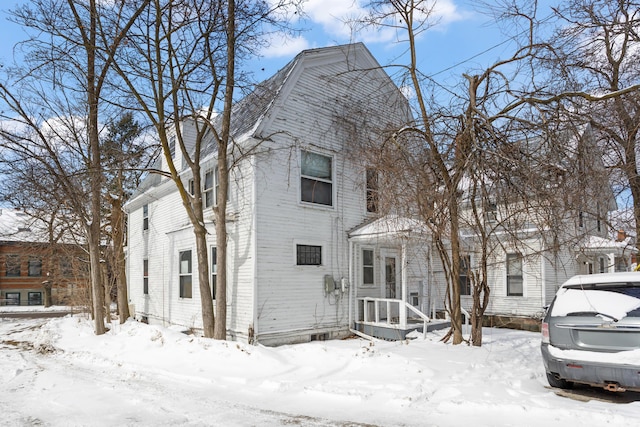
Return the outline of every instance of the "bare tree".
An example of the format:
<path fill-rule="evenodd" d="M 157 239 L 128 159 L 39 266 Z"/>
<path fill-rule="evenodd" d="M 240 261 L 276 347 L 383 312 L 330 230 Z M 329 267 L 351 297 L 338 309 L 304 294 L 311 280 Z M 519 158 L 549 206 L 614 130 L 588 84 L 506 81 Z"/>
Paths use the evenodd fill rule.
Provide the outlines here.
<path fill-rule="evenodd" d="M 392 27 L 407 46 L 408 63 L 400 66 L 404 71 L 402 83 L 410 87 L 416 121 L 390 133 L 389 143 L 383 146 L 378 157 L 381 167 L 392 175 L 404 193 L 409 211 L 421 217 L 430 228 L 447 282 L 445 302 L 452 320 L 452 327 L 445 340 L 452 337 L 454 345 L 462 342 L 460 283 L 461 271 L 470 267 L 461 264 L 462 255 L 471 250 L 477 251 L 478 267 L 470 275 L 473 306 L 470 314 L 472 325 L 471 341 L 475 345 L 482 345 L 482 320 L 490 298 L 490 287 L 487 274 L 492 255 L 498 248 L 527 246 L 530 240 L 522 231 L 529 220 L 541 229 L 551 225 L 560 227 L 568 209 L 575 209 L 578 190 L 558 178 L 557 169 L 562 167 L 561 158 L 567 158 L 567 153 L 553 157 L 553 150 L 538 150 L 538 155 L 524 155 L 534 146 L 554 146 L 540 141 L 553 141 L 556 147 L 569 147 L 566 140 L 554 136 L 554 125 L 565 130 L 578 128 L 567 122 L 562 103 L 566 100 L 604 101 L 617 99 L 635 90 L 634 86 L 609 88 L 597 94 L 576 90 L 559 89 L 544 84 L 535 67 L 538 59 L 554 52 L 549 43 L 537 39 L 537 3 L 501 5 L 502 16 L 518 20 L 521 30 L 519 44 L 512 56 L 496 62 L 480 72 L 468 70 L 450 106 L 434 105 L 429 90 L 432 81 L 420 71 L 416 39 L 434 23 L 433 2 L 414 0 L 369 1 L 369 16 L 361 24 Z M 502 196 L 502 214 L 487 222 L 487 215 L 496 210 L 496 196 Z M 574 201 L 572 205 L 557 203 L 561 196 Z M 497 231 L 504 235 L 506 230 L 512 230 L 507 239 L 496 237 Z M 551 234 L 553 240 L 561 234 L 556 227 Z M 519 170 L 530 172 L 524 176 Z"/>
<path fill-rule="evenodd" d="M 554 46 L 553 54 L 542 58 L 541 64 L 551 70 L 553 87 L 556 92 L 581 92 L 583 96 L 568 98 L 562 105 L 569 115 L 588 118 L 607 154 L 607 165 L 616 171 L 616 188 L 619 193 L 630 194 L 636 235 L 640 237 L 640 176 L 638 172 L 638 144 L 640 140 L 640 95 L 638 82 L 640 77 L 640 1 L 626 0 L 612 2 L 602 0 L 571 1 L 561 3 L 554 11 L 562 24 L 549 41 Z M 618 94 L 618 96 L 603 97 L 602 94 Z M 636 243 L 640 249 L 640 239 Z"/>
<path fill-rule="evenodd" d="M 278 13 L 298 2 L 293 0 L 259 1 L 186 0 L 182 1 L 153 0 L 128 39 L 127 49 L 123 50 L 116 61 L 116 66 L 128 92 L 124 95 L 134 98 L 156 131 L 160 142 L 167 171 L 156 171 L 169 177 L 175 184 L 194 231 L 196 245 L 204 336 L 226 340 L 227 251 L 226 209 L 229 183 L 229 171 L 233 165 L 230 151 L 233 147 L 232 128 L 232 112 L 237 88 L 246 83 L 246 77 L 239 71 L 239 64 L 255 55 L 264 42 L 262 35 L 275 29 L 286 30 L 286 21 L 280 21 L 285 15 Z M 216 233 L 217 257 L 216 322 L 214 316 L 206 239 L 207 231 L 204 221 L 202 159 L 205 149 L 217 153 L 218 191 L 214 208 Z M 177 164 L 174 152 L 178 153 L 190 172 L 193 183 L 191 189 L 183 180 L 181 164 Z M 184 129 L 194 130 L 192 135 Z"/>
<path fill-rule="evenodd" d="M 85 232 L 90 255 L 94 324 L 96 335 L 104 334 L 104 302 L 100 263 L 101 213 L 103 182 L 99 135 L 100 100 L 116 53 L 131 26 L 148 2 L 142 0 L 136 10 L 124 19 L 122 13 L 125 3 L 67 0 L 35 0 L 13 10 L 10 15 L 14 21 L 32 31 L 33 37 L 21 44 L 26 53 L 25 68 L 11 70 L 6 77 L 10 80 L 0 83 L 0 97 L 8 107 L 2 116 L 13 121 L 15 127 L 2 129 L 6 149 L 12 150 L 15 156 L 40 162 L 47 174 L 54 178 L 66 196 L 68 203 L 80 220 Z"/>

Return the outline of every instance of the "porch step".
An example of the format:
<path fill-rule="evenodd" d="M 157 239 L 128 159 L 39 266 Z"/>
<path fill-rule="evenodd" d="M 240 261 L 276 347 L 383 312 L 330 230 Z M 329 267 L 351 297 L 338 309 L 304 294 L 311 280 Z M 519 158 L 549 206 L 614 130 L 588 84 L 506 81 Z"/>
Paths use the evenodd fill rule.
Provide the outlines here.
<path fill-rule="evenodd" d="M 380 339 L 392 341 L 406 339 L 408 334 L 414 331 L 423 332 L 423 322 L 410 323 L 403 329 L 393 325 L 385 326 L 380 324 L 374 325 L 360 322 L 356 322 L 355 327 L 356 330 L 370 336 Z M 427 332 L 450 328 L 450 321 L 446 320 L 435 320 L 426 324 Z"/>

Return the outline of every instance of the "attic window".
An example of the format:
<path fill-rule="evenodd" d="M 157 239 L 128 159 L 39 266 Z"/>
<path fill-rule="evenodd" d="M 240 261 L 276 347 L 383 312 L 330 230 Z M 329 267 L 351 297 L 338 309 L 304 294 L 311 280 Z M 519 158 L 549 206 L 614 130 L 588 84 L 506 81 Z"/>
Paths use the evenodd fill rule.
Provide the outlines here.
<path fill-rule="evenodd" d="M 29 232 L 32 230 L 28 227 L 19 227 L 18 230 L 18 232 Z"/>

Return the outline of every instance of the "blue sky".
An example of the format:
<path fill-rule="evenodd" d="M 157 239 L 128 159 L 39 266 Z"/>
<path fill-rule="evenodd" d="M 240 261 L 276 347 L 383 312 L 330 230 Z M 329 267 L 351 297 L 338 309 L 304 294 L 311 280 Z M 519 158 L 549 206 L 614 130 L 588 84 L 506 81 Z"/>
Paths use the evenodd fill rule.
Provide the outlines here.
<path fill-rule="evenodd" d="M 434 10 L 438 23 L 421 36 L 419 48 L 420 70 L 427 75 L 434 75 L 441 84 L 449 85 L 459 81 L 461 74 L 469 69 L 483 68 L 500 58 L 504 58 L 512 53 L 513 46 L 503 42 L 510 37 L 501 32 L 495 20 L 477 10 L 478 1 L 466 0 L 437 0 Z M 359 41 L 364 42 L 382 66 L 391 64 L 403 48 L 396 43 L 394 34 L 387 32 L 370 32 L 354 34 L 343 21 L 362 12 L 363 0 L 308 0 L 305 4 L 305 18 L 297 22 L 297 27 L 303 30 L 297 38 L 285 40 L 275 38 L 272 48 L 263 51 L 263 57 L 255 60 L 253 66 L 256 80 L 260 81 L 271 76 L 303 49 L 314 48 Z M 7 21 L 6 11 L 24 0 L 4 0 L 0 14 L 0 61 L 5 64 L 12 61 L 12 49 L 15 43 L 25 38 L 26 34 L 22 28 Z M 543 9 L 542 15 L 550 13 Z"/>

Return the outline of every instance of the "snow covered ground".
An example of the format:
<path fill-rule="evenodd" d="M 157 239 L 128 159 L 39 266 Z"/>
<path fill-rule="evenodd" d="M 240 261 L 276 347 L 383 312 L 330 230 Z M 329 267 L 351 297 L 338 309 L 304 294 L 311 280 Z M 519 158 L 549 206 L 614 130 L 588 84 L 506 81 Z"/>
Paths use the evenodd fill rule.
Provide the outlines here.
<path fill-rule="evenodd" d="M 81 315 L 52 319 L 0 319 L 0 426 L 136 426 L 362 426 L 603 426 L 640 425 L 640 401 L 634 398 L 618 402 L 595 399 L 585 402 L 559 396 L 547 387 L 539 350 L 540 334 L 502 329 L 484 329 L 484 347 L 453 346 L 439 342 L 442 332 L 405 342 L 371 342 L 361 339 L 319 342 L 273 348 L 210 340 L 186 335 L 178 331 L 130 321 L 123 325 L 114 325 L 106 335 L 98 337 L 93 334 L 91 322 Z M 595 396 L 610 396 L 599 390 Z"/>

